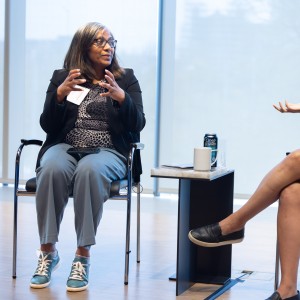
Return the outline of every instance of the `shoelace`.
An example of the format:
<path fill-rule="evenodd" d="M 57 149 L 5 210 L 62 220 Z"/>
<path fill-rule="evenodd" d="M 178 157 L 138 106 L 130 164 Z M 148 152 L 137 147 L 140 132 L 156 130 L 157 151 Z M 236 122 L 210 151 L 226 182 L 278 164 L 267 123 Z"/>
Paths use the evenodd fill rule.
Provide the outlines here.
<path fill-rule="evenodd" d="M 48 254 L 44 256 L 43 252 L 40 252 L 40 255 L 38 261 L 38 266 L 36 270 L 35 275 L 46 276 L 48 276 L 48 271 L 49 265 L 51 262 L 51 260 L 47 259 L 47 258 L 49 254 Z"/>
<path fill-rule="evenodd" d="M 84 264 L 83 264 L 79 261 L 72 263 L 72 269 L 71 273 L 69 277 L 69 279 L 77 280 L 81 280 L 81 281 L 85 279 L 86 277 L 86 271 L 84 267 L 88 265 Z"/>

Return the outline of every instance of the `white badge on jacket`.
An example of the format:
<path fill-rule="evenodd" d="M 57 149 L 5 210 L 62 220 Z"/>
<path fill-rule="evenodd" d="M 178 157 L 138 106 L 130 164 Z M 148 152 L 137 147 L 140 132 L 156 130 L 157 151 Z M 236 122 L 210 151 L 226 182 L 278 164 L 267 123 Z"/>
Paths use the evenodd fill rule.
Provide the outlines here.
<path fill-rule="evenodd" d="M 90 89 L 77 85 L 74 87 L 82 89 L 80 90 L 82 91 L 71 91 L 69 95 L 67 96 L 67 100 L 79 106 L 84 99 L 90 90 Z"/>

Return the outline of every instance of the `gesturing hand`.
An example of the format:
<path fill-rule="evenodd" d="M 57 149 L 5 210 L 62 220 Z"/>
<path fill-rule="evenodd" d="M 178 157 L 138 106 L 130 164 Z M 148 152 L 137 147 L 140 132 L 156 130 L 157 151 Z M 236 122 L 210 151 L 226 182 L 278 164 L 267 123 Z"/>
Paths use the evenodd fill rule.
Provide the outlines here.
<path fill-rule="evenodd" d="M 105 69 L 106 76 L 105 74 L 105 78 L 107 82 L 100 82 L 99 85 L 107 90 L 107 92 L 101 94 L 101 96 L 105 97 L 109 97 L 116 101 L 121 105 L 125 99 L 125 94 L 124 90 L 120 88 L 118 84 L 116 82 L 114 76 L 110 71 L 106 70 Z"/>
<path fill-rule="evenodd" d="M 62 84 L 58 87 L 57 92 L 57 101 L 61 103 L 65 97 L 69 95 L 71 91 L 80 91 L 81 89 L 74 86 L 86 82 L 86 79 L 75 79 L 81 75 L 80 70 L 81 69 L 72 69 Z"/>
<path fill-rule="evenodd" d="M 290 113 L 296 113 L 300 112 L 300 103 L 294 104 L 290 103 L 286 100 L 284 104 L 280 102 L 279 103 L 278 105 L 273 104 L 273 107 L 280 112 L 283 113 L 289 112 Z"/>

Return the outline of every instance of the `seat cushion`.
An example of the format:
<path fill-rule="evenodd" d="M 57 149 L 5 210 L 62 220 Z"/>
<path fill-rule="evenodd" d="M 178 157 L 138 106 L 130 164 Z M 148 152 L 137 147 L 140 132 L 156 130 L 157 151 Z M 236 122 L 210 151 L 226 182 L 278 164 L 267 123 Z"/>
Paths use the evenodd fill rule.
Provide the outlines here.
<path fill-rule="evenodd" d="M 127 179 L 123 179 L 121 180 L 117 180 L 112 182 L 111 187 L 110 193 L 110 197 L 114 196 L 119 195 L 121 189 L 123 189 L 127 187 Z M 30 179 L 26 182 L 25 187 L 26 191 L 31 192 L 36 192 L 36 177 Z"/>
<path fill-rule="evenodd" d="M 36 190 L 36 177 L 30 179 L 26 182 L 25 187 L 26 191 L 31 192 L 35 192 Z"/>
<path fill-rule="evenodd" d="M 120 194 L 120 190 L 126 188 L 127 186 L 127 179 L 123 179 L 121 180 L 117 180 L 112 182 L 110 192 L 110 197 L 116 196 Z"/>

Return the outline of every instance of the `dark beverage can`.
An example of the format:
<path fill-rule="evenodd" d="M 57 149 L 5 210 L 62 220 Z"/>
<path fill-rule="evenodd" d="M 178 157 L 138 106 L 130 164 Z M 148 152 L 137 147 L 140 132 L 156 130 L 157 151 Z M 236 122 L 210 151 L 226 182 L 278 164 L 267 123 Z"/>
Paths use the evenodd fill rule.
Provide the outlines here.
<path fill-rule="evenodd" d="M 209 147 L 213 150 L 217 150 L 218 148 L 218 139 L 216 134 L 210 134 L 206 133 L 204 137 L 204 147 Z M 212 151 L 211 158 L 211 163 L 213 163 L 212 167 L 217 167 L 217 163 L 216 159 L 217 155 L 217 151 Z M 215 162 L 215 163 L 212 162 L 216 161 Z"/>

